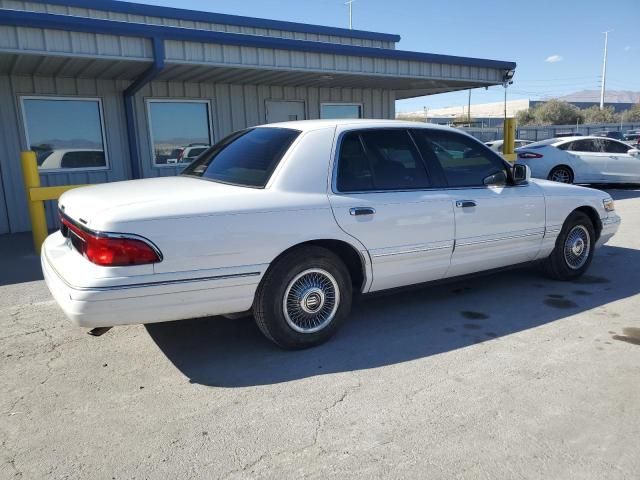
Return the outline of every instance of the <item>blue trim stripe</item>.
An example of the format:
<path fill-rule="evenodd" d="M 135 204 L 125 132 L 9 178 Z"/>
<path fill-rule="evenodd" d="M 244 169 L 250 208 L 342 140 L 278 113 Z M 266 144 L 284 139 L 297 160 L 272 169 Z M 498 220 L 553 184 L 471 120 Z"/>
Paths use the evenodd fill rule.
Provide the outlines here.
<path fill-rule="evenodd" d="M 376 58 L 460 65 L 508 70 L 515 69 L 516 64 L 511 62 L 416 52 L 338 44 L 234 33 L 208 31 L 183 28 L 78 17 L 73 16 L 8 10 L 0 10 L 0 24 L 25 27 L 57 29 L 70 31 L 128 36 L 209 43 L 215 43 L 239 46 L 299 51 L 330 54 Z"/>
<path fill-rule="evenodd" d="M 200 22 L 207 22 L 225 24 L 247 27 L 281 30 L 303 33 L 348 37 L 370 40 L 390 42 L 400 42 L 400 35 L 357 30 L 352 30 L 341 28 L 274 20 L 208 12 L 196 11 L 178 8 L 140 4 L 122 1 L 104 0 L 30 0 L 38 3 L 83 8 L 128 14 L 168 18 Z"/>

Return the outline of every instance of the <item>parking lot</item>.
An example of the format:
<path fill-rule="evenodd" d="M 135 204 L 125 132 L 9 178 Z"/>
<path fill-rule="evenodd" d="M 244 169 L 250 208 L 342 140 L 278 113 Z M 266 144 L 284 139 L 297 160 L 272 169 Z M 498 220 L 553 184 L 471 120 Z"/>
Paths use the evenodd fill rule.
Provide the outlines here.
<path fill-rule="evenodd" d="M 351 318 L 335 339 L 316 349 L 284 353 L 263 338 L 251 320 L 214 318 L 113 329 L 99 338 L 71 326 L 46 291 L 28 235 L 0 237 L 0 479 L 13 478 L 485 478 L 489 479 L 546 478 L 636 479 L 640 470 L 640 315 L 640 189 L 611 190 L 624 223 L 616 238 L 598 251 L 588 275 L 574 283 L 552 282 L 533 267 L 448 283 L 367 297 L 356 302 Z"/>

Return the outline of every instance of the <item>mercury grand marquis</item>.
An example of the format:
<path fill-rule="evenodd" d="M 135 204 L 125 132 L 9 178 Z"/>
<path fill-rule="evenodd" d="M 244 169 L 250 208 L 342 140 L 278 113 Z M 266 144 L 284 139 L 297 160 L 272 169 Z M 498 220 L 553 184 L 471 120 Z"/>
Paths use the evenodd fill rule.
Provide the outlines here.
<path fill-rule="evenodd" d="M 353 295 L 449 278 L 520 264 L 538 262 L 555 279 L 570 280 L 582 275 L 589 266 L 596 247 L 610 240 L 621 222 L 610 196 L 598 190 L 531 178 L 528 165 L 511 165 L 473 137 L 450 128 L 394 121 L 352 120 L 319 120 L 272 124 L 235 132 L 208 149 L 177 176 L 103 184 L 70 190 L 59 199 L 60 230 L 46 238 L 40 259 L 48 287 L 68 318 L 80 327 L 95 328 L 251 312 L 263 334 L 282 348 L 305 348 L 329 339 L 349 314 Z"/>

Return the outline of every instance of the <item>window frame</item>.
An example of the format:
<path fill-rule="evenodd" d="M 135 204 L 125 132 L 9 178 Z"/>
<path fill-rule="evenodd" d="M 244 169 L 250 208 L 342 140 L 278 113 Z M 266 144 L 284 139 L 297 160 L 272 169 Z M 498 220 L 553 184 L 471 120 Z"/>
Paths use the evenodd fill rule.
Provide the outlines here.
<path fill-rule="evenodd" d="M 145 102 L 148 136 L 149 140 L 151 167 L 160 169 L 173 168 L 185 168 L 190 162 L 177 163 L 173 164 L 158 164 L 155 162 L 154 143 L 152 124 L 151 110 L 150 105 L 153 103 L 204 103 L 207 107 L 208 120 L 209 148 L 217 143 L 214 136 L 213 121 L 213 114 L 212 101 L 209 99 L 187 98 L 167 97 L 146 97 Z"/>
<path fill-rule="evenodd" d="M 324 120 L 322 119 L 333 120 L 330 118 L 326 118 L 322 116 L 322 110 L 323 106 L 356 106 L 359 108 L 359 112 L 360 116 L 354 119 L 364 119 L 364 104 L 356 102 L 321 102 L 319 112 L 319 119 Z"/>
<path fill-rule="evenodd" d="M 75 101 L 81 101 L 96 102 L 98 106 L 102 143 L 105 160 L 105 166 L 101 167 L 71 168 L 42 168 L 38 167 L 38 172 L 47 174 L 54 173 L 66 173 L 75 172 L 98 171 L 110 170 L 111 166 L 109 157 L 102 99 L 101 97 L 86 97 L 58 95 L 20 95 L 19 98 L 22 121 L 22 126 L 27 149 L 31 149 L 31 143 L 29 137 L 25 100 Z"/>

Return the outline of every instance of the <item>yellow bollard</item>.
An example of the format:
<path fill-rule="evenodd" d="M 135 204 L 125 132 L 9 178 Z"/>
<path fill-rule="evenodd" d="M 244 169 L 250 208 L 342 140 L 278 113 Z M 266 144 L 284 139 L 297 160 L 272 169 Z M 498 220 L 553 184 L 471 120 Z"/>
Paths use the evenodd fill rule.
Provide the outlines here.
<path fill-rule="evenodd" d="M 40 187 L 40 180 L 35 152 L 31 151 L 23 151 L 21 154 L 21 163 L 23 172 L 25 189 L 26 189 L 28 207 L 31 221 L 33 238 L 35 251 L 39 255 L 41 250 L 41 246 L 48 235 L 44 204 L 43 200 L 31 200 L 31 190 Z"/>
<path fill-rule="evenodd" d="M 504 158 L 511 162 L 515 162 L 515 155 L 514 151 L 515 147 L 515 135 L 516 125 L 515 118 L 505 118 L 504 123 L 504 130 L 503 154 Z"/>

